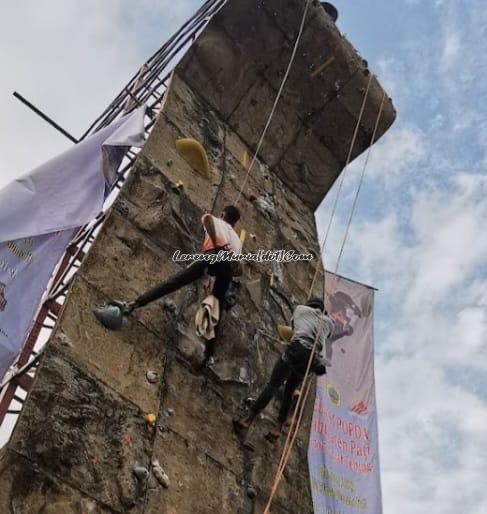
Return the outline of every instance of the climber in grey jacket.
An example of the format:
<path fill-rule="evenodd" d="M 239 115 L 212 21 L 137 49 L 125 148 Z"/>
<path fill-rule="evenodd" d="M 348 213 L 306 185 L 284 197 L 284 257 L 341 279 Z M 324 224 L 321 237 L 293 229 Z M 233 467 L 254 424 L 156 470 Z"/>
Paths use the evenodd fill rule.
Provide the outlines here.
<path fill-rule="evenodd" d="M 326 341 L 333 331 L 333 321 L 329 318 L 324 310 L 324 305 L 322 300 L 318 298 L 313 298 L 304 305 L 299 305 L 295 308 L 292 319 L 293 336 L 286 350 L 276 363 L 268 383 L 255 402 L 251 405 L 248 415 L 240 417 L 234 420 L 234 427 L 237 432 L 242 432 L 249 428 L 256 416 L 266 407 L 281 385 L 285 383 L 284 395 L 279 412 L 278 423 L 275 430 L 269 433 L 266 437 L 270 440 L 278 439 L 288 416 L 291 407 L 294 392 L 300 385 L 304 377 L 314 345 L 315 349 L 311 369 L 315 373 L 323 375 L 326 371 L 326 366 L 331 364 L 320 356 Z"/>

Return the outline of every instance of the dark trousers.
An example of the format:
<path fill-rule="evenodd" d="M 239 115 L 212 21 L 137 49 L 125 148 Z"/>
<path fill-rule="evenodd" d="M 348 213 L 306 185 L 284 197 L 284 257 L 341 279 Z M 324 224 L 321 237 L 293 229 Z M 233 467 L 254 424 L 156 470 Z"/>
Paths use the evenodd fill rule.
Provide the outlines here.
<path fill-rule="evenodd" d="M 136 307 L 142 307 L 171 293 L 203 277 L 206 271 L 210 275 L 215 277 L 215 282 L 211 293 L 219 300 L 221 311 L 223 308 L 225 294 L 232 278 L 232 272 L 231 263 L 227 261 L 217 262 L 213 264 L 205 261 L 195 261 L 186 268 L 180 271 L 171 277 L 153 287 L 141 295 L 136 300 Z"/>
<path fill-rule="evenodd" d="M 233 276 L 231 263 L 227 261 L 216 262 L 212 264 L 206 261 L 196 261 L 166 280 L 156 285 L 138 297 L 136 301 L 136 307 L 143 307 L 148 304 L 198 280 L 204 277 L 206 272 L 216 278 L 211 293 L 217 298 L 220 305 L 220 320 L 224 309 L 225 295 Z M 215 328 L 215 338 L 207 342 L 205 348 L 205 358 L 209 359 L 215 352 L 216 335 L 218 334 L 219 323 Z"/>
<path fill-rule="evenodd" d="M 275 395 L 281 385 L 285 382 L 284 394 L 280 408 L 278 419 L 279 423 L 284 424 L 289 414 L 293 399 L 293 393 L 300 385 L 304 376 L 310 355 L 310 351 L 297 342 L 292 342 L 284 354 L 279 358 L 274 367 L 269 382 L 259 396 L 251 408 L 255 416 L 261 412 Z"/>
<path fill-rule="evenodd" d="M 212 264 L 206 261 L 196 261 L 187 267 L 166 280 L 158 284 L 141 295 L 136 300 L 136 307 L 142 307 L 175 291 L 199 279 L 203 278 L 206 272 L 211 276 L 215 277 L 212 293 L 219 301 L 220 307 L 220 322 L 223 312 L 225 295 L 233 275 L 231 262 L 226 261 L 216 262 Z M 215 354 L 216 338 L 219 328 L 219 323 L 215 328 L 215 338 L 206 342 L 205 349 L 205 359 L 207 360 Z"/>

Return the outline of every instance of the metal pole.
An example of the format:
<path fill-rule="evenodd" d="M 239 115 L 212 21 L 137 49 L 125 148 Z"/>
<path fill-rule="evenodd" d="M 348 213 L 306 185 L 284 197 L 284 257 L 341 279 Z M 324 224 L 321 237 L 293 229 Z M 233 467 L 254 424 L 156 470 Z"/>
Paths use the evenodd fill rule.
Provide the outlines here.
<path fill-rule="evenodd" d="M 15 97 L 28 107 L 57 130 L 74 143 L 78 143 L 78 139 L 77 139 L 60 126 L 44 113 L 41 111 L 25 98 L 17 92 L 14 92 L 13 95 Z"/>

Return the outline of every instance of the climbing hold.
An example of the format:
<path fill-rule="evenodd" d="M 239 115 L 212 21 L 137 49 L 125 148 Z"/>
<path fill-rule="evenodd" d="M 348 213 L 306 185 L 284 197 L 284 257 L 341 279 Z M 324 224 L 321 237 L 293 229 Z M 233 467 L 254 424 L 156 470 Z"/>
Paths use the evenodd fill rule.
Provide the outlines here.
<path fill-rule="evenodd" d="M 254 403 L 255 403 L 256 399 L 255 397 L 250 396 L 246 398 L 245 398 L 243 402 L 243 405 L 248 408 L 249 407 Z"/>
<path fill-rule="evenodd" d="M 155 458 L 152 463 L 152 470 L 156 478 L 161 485 L 166 488 L 169 488 L 170 484 L 170 481 L 168 476 L 165 471 L 164 471 L 160 465 L 159 461 Z"/>
<path fill-rule="evenodd" d="M 139 482 L 145 484 L 149 476 L 149 472 L 146 467 L 141 466 L 137 466 L 133 469 L 133 473 Z"/>
<path fill-rule="evenodd" d="M 168 159 L 170 160 L 166 161 L 166 164 L 168 167 L 172 167 L 173 163 L 173 160 L 172 159 Z"/>
<path fill-rule="evenodd" d="M 253 500 L 254 499 L 258 496 L 258 493 L 256 489 L 253 485 L 249 485 L 247 488 L 247 496 L 251 499 Z"/>
<path fill-rule="evenodd" d="M 152 427 L 156 424 L 157 417 L 156 416 L 154 413 L 149 413 L 144 416 L 144 419 L 149 426 Z"/>
<path fill-rule="evenodd" d="M 278 325 L 277 328 L 278 333 L 280 338 L 286 342 L 290 342 L 291 339 L 293 335 L 293 332 L 291 327 L 284 325 Z"/>
<path fill-rule="evenodd" d="M 249 233 L 249 235 L 251 239 L 251 240 L 255 242 L 257 238 L 257 236 L 256 235 L 251 233 L 250 235 Z"/>
<path fill-rule="evenodd" d="M 112 330 L 117 330 L 121 328 L 123 321 L 124 314 L 122 308 L 117 305 L 104 305 L 93 310 L 95 316 L 102 324 L 106 328 Z"/>
<path fill-rule="evenodd" d="M 63 332 L 59 332 L 58 334 L 58 338 L 62 345 L 69 347 L 72 347 L 73 345 L 68 336 Z"/>
<path fill-rule="evenodd" d="M 164 310 L 166 310 L 172 313 L 175 313 L 177 310 L 177 306 L 175 302 L 173 300 L 169 299 L 165 299 L 162 303 Z"/>
<path fill-rule="evenodd" d="M 250 202 L 255 202 L 257 200 L 257 196 L 254 194 L 250 194 L 248 199 L 249 199 Z"/>
<path fill-rule="evenodd" d="M 194 139 L 186 138 L 188 139 L 180 139 L 176 141 L 176 148 L 179 154 L 199 173 L 206 178 L 210 178 L 211 172 L 207 154 L 202 145 Z"/>
<path fill-rule="evenodd" d="M 316 76 L 322 72 L 329 66 L 333 63 L 335 59 L 335 55 L 333 55 L 330 57 L 313 71 L 310 76 L 311 78 L 315 78 Z"/>
<path fill-rule="evenodd" d="M 248 153 L 246 149 L 245 149 L 242 154 L 240 161 L 243 167 L 246 168 L 248 167 L 249 162 Z"/>
<path fill-rule="evenodd" d="M 123 200 L 122 199 L 118 199 L 114 206 L 114 209 L 120 214 L 126 218 L 129 214 L 130 210 L 129 209 L 129 205 Z"/>
<path fill-rule="evenodd" d="M 245 229 L 241 229 L 239 238 L 242 245 L 242 247 L 245 242 L 246 236 L 247 235 L 247 231 Z"/>
<path fill-rule="evenodd" d="M 183 189 L 184 189 L 184 185 L 182 181 L 177 181 L 177 182 L 171 185 L 171 187 L 172 191 L 178 194 L 180 194 Z"/>
<path fill-rule="evenodd" d="M 338 11 L 335 6 L 334 6 L 328 2 L 320 2 L 325 11 L 331 18 L 333 22 L 336 22 L 338 18 Z"/>
<path fill-rule="evenodd" d="M 159 380 L 159 374 L 156 372 L 149 370 L 148 370 L 146 374 L 146 379 L 147 377 L 148 382 L 153 384 L 158 382 Z"/>

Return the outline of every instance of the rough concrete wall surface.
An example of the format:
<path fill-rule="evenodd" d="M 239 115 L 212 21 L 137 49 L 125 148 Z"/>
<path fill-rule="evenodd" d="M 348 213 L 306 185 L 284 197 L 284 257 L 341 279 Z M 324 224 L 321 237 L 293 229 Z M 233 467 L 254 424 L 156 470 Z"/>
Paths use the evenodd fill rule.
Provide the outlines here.
<path fill-rule="evenodd" d="M 284 346 L 277 338 L 276 325 L 288 323 L 294 303 L 304 300 L 318 261 L 319 250 L 313 211 L 342 169 L 357 110 L 357 90 L 364 86 L 363 62 L 314 2 L 300 55 L 258 163 L 251 172 L 241 203 L 242 219 L 238 227 L 248 231 L 244 251 L 283 249 L 315 254 L 312 263 L 245 263 L 241 300 L 223 319 L 213 374 L 200 372 L 204 346 L 195 335 L 194 316 L 204 290 L 199 282 L 174 293 L 175 313 L 160 301 L 135 312 L 120 331 L 108 331 L 95 320 L 92 308 L 112 298 L 131 299 L 182 267 L 171 259 L 176 249 L 188 254 L 199 251 L 202 234 L 200 219 L 206 210 L 219 214 L 223 206 L 233 203 L 245 178 L 247 166 L 275 96 L 275 90 L 303 5 L 301 0 L 246 2 L 231 1 L 214 19 L 176 69 L 160 115 L 116 203 L 76 277 L 13 436 L 0 459 L 0 513 L 25 514 L 165 513 L 169 514 L 212 513 L 246 514 L 263 512 L 284 441 L 272 446 L 263 437 L 278 412 L 274 401 L 247 436 L 256 450 L 250 451 L 233 432 L 231 418 L 245 398 L 261 390 Z M 271 512 L 278 514 L 308 514 L 312 512 L 306 457 L 312 398 Z M 186 137 L 195 138 L 205 146 L 214 172 L 210 180 L 201 176 L 176 152 L 175 140 Z M 317 77 L 320 86 L 297 79 L 327 55 L 313 55 L 312 35 L 327 38 L 336 58 L 336 69 Z M 170 478 L 170 487 L 164 489 L 151 473 L 145 488 L 133 475 L 134 466 L 149 467 L 156 458 Z M 357 154 L 366 148 L 371 125 L 369 113 L 362 123 Z M 151 411 L 157 415 L 157 425 L 150 430 L 143 416 Z M 381 133 L 392 123 L 394 112 L 390 104 Z M 328 95 L 328 91 L 349 88 L 349 95 Z M 160 377 L 154 384 L 145 378 L 149 369 Z M 374 81 L 373 105 L 379 105 L 378 85 Z M 249 485 L 257 489 L 256 499 L 249 495 Z M 180 180 L 183 190 L 173 187 Z"/>

